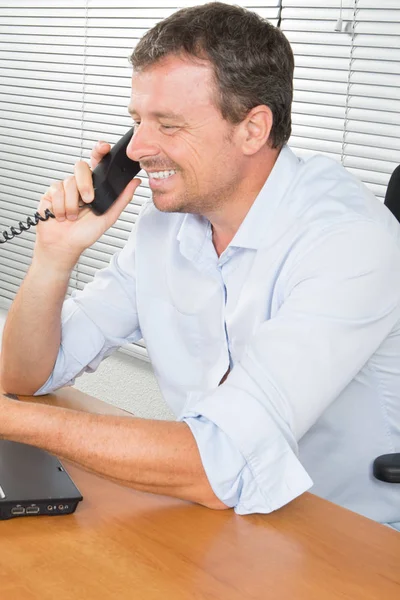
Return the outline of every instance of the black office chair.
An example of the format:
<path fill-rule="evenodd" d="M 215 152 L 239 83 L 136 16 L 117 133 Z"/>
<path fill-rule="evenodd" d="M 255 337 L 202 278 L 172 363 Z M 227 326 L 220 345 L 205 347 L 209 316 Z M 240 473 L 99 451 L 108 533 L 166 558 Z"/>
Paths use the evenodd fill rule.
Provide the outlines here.
<path fill-rule="evenodd" d="M 400 453 L 382 455 L 376 458 L 373 464 L 373 475 L 379 480 L 391 483 L 400 483 Z M 400 223 L 400 164 L 394 171 L 391 176 L 386 193 L 384 203 Z"/>

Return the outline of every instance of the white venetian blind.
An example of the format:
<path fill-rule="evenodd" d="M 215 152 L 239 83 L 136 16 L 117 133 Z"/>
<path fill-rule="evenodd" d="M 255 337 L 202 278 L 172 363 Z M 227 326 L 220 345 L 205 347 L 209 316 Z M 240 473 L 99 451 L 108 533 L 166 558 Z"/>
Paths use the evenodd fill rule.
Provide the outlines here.
<path fill-rule="evenodd" d="M 343 0 L 343 11 L 340 0 L 328 0 L 322 4 L 319 0 L 283 0 L 282 20 L 281 26 L 292 45 L 296 61 L 294 88 L 293 119 L 293 130 L 289 144 L 300 155 L 307 156 L 316 152 L 321 152 L 339 161 L 363 181 L 378 198 L 383 199 L 390 174 L 400 162 L 400 62 L 400 3 L 396 0 Z M 341 31 L 334 30 L 340 17 L 342 21 Z"/>
<path fill-rule="evenodd" d="M 81 131 L 85 10 L 83 1 L 53 2 L 39 0 L 32 2 L 14 0 L 0 2 L 0 224 L 2 230 L 24 219 L 25 215 L 33 216 L 41 195 L 53 180 L 62 178 L 71 173 L 74 162 L 80 157 Z M 18 288 L 31 260 L 34 238 L 34 234 L 30 231 L 0 247 L 1 283 L 0 290 L 2 307 L 8 307 Z"/>
<path fill-rule="evenodd" d="M 352 36 L 346 33 L 335 32 L 335 24 L 339 17 L 340 0 L 327 0 L 323 3 L 319 0 L 283 0 L 283 6 L 281 27 L 292 46 L 295 57 L 294 98 L 292 116 L 293 128 L 289 144 L 299 156 L 307 156 L 316 152 L 324 153 L 338 160 L 341 160 L 348 82 L 348 76 Z M 343 11 L 343 18 L 352 17 L 352 11 L 346 8 Z M 349 6 L 350 0 L 344 0 L 344 6 Z"/>
<path fill-rule="evenodd" d="M 354 31 L 349 73 L 349 85 L 343 149 L 343 165 L 366 183 L 377 197 L 384 198 L 389 177 L 400 160 L 400 0 L 359 0 L 354 3 Z"/>

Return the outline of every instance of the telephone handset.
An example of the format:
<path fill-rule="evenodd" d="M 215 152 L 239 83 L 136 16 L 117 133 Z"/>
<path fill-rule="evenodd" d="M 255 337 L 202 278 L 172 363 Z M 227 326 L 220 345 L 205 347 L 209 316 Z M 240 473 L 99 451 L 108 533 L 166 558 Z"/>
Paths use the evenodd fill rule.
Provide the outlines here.
<path fill-rule="evenodd" d="M 126 150 L 133 134 L 133 127 L 112 147 L 110 152 L 105 156 L 95 168 L 92 173 L 95 196 L 93 201 L 89 205 L 95 213 L 99 215 L 104 213 L 118 197 L 129 182 L 137 175 L 141 168 L 138 162 L 133 161 L 127 157 Z"/>
<path fill-rule="evenodd" d="M 111 150 L 100 162 L 93 171 L 94 200 L 86 206 L 90 206 L 95 214 L 100 215 L 104 213 L 114 202 L 129 182 L 132 179 L 137 175 L 141 168 L 138 162 L 133 161 L 128 158 L 126 154 L 126 150 L 133 133 L 133 127 L 123 137 L 118 140 Z M 18 225 L 19 229 L 13 226 L 9 230 L 3 231 L 2 233 L 4 240 L 0 239 L 0 243 L 4 243 L 34 226 L 40 221 L 46 221 L 50 218 L 56 218 L 49 209 L 46 209 L 44 218 L 37 211 L 33 218 L 28 217 L 26 223 L 20 221 Z"/>

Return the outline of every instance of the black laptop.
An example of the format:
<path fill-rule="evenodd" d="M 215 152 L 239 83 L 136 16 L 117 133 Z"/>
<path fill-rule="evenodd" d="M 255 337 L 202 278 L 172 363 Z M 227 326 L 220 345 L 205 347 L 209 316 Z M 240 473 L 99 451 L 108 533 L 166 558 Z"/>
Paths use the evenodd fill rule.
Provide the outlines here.
<path fill-rule="evenodd" d="M 59 460 L 45 451 L 30 445 L 4 440 L 0 440 L 0 520 L 15 517 L 37 515 L 56 515 L 69 514 L 74 512 L 82 496 Z"/>

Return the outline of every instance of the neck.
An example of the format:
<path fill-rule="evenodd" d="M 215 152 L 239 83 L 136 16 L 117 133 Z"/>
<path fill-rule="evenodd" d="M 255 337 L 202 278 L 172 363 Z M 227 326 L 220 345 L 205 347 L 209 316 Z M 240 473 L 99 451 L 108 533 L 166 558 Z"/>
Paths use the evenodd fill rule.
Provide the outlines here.
<path fill-rule="evenodd" d="M 259 157 L 252 162 L 251 168 L 242 179 L 238 187 L 234 198 L 229 198 L 219 210 L 214 213 L 207 215 L 203 215 L 211 222 L 213 243 L 218 256 L 222 254 L 234 237 L 269 176 L 281 150 L 274 150 L 268 149 L 268 152 Z"/>

